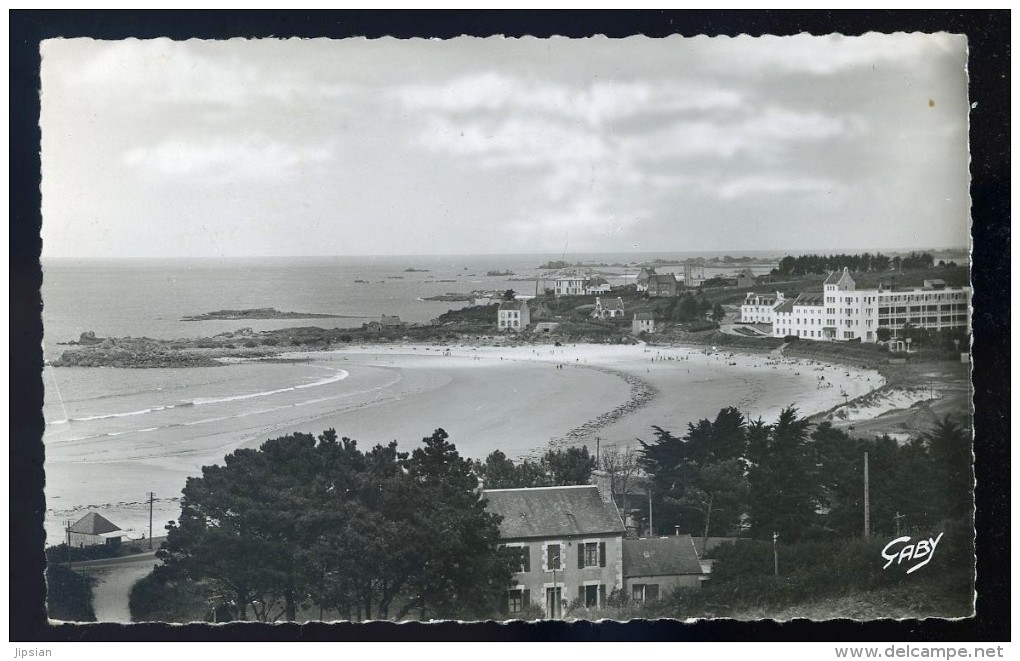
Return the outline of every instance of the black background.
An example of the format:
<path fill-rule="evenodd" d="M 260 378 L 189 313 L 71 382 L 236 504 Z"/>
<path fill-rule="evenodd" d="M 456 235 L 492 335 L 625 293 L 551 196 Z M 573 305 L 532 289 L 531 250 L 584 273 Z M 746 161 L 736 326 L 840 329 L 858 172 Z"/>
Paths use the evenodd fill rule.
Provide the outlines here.
<path fill-rule="evenodd" d="M 207 640 L 456 640 L 899 641 L 1009 641 L 1010 601 L 1009 525 L 1009 327 L 1010 11 L 336 11 L 11 11 L 10 20 L 10 529 L 10 641 Z M 976 617 L 962 620 L 748 623 L 718 620 L 689 625 L 672 621 L 620 623 L 478 624 L 256 625 L 49 625 L 44 605 L 42 399 L 40 224 L 39 43 L 53 37 L 215 39 L 235 37 L 366 37 L 547 36 L 720 35 L 862 34 L 871 31 L 887 33 L 948 31 L 969 36 L 970 116 L 973 240 L 973 366 L 978 547 Z"/>

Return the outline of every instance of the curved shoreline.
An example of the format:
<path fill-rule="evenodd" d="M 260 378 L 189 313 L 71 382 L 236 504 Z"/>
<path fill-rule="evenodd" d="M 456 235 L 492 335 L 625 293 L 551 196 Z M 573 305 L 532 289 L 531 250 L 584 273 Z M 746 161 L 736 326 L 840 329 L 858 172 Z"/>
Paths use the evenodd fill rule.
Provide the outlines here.
<path fill-rule="evenodd" d="M 627 373 L 600 366 L 574 365 L 574 367 L 593 370 L 612 375 L 622 379 L 631 385 L 630 397 L 626 402 L 572 429 L 562 436 L 550 439 L 549 446 L 555 448 L 569 446 L 585 437 L 594 434 L 625 417 L 650 404 L 659 394 L 659 389 L 650 383 L 644 380 Z"/>

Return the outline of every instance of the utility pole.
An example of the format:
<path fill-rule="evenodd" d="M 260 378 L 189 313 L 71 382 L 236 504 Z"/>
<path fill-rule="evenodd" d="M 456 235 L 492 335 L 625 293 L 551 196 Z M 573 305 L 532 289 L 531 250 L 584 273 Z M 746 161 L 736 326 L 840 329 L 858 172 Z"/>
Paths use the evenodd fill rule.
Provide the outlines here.
<path fill-rule="evenodd" d="M 601 470 L 601 465 L 600 442 L 600 438 L 598 435 L 596 438 L 596 468 Z"/>
<path fill-rule="evenodd" d="M 898 537 L 900 536 L 901 528 L 900 520 L 906 516 L 901 514 L 897 511 L 894 517 L 896 532 L 896 536 Z"/>
<path fill-rule="evenodd" d="M 67 561 L 69 567 L 71 563 L 71 532 L 72 522 L 69 520 L 65 521 L 67 553 Z"/>
<path fill-rule="evenodd" d="M 773 538 L 774 560 L 774 575 L 778 578 L 778 552 L 777 547 L 778 533 L 773 531 Z"/>
<path fill-rule="evenodd" d="M 868 452 L 864 452 L 864 540 L 870 539 L 870 505 L 869 482 L 869 459 Z"/>
<path fill-rule="evenodd" d="M 650 487 L 648 491 L 649 505 L 649 538 L 654 537 L 653 515 L 652 502 L 652 491 Z"/>
<path fill-rule="evenodd" d="M 149 521 L 149 533 L 148 548 L 152 550 L 152 533 L 153 509 L 154 493 L 150 491 L 149 506 L 150 504 Z"/>

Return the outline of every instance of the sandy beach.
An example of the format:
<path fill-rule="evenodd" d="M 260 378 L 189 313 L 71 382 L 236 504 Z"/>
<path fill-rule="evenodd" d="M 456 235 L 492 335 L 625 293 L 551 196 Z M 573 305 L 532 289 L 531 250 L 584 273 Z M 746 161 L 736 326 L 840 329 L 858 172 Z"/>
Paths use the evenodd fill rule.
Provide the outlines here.
<path fill-rule="evenodd" d="M 481 459 L 497 448 L 513 458 L 533 456 L 552 446 L 579 445 L 626 445 L 653 438 L 653 424 L 682 434 L 688 423 L 716 415 L 721 407 L 733 405 L 753 419 L 773 420 L 781 409 L 792 404 L 804 415 L 825 411 L 883 385 L 878 373 L 809 361 L 734 352 L 707 354 L 702 349 L 607 345 L 444 346 L 388 345 L 345 348 L 341 351 L 287 354 L 310 362 L 290 365 L 234 365 L 214 369 L 206 382 L 178 370 L 172 395 L 158 406 L 144 404 L 154 395 L 144 381 L 119 396 L 81 405 L 81 411 L 48 409 L 48 419 L 71 416 L 72 422 L 47 428 L 47 532 L 59 536 L 63 521 L 76 519 L 91 508 L 136 535 L 148 529 L 147 492 L 155 491 L 154 534 L 179 513 L 179 495 L 187 478 L 239 447 L 255 447 L 268 438 L 296 431 L 318 434 L 328 427 L 367 446 L 397 440 L 403 448 L 411 448 L 438 427 L 444 427 L 463 455 Z M 54 381 L 95 378 L 84 367 L 85 371 L 55 372 Z M 124 378 L 151 379 L 155 376 L 129 374 Z"/>

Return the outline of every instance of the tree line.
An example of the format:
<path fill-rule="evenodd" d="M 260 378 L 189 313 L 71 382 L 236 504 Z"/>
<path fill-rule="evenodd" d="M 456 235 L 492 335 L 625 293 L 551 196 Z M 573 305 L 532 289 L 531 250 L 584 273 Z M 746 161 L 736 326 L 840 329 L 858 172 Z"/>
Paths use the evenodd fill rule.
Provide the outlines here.
<path fill-rule="evenodd" d="M 934 257 L 929 253 L 912 252 L 904 257 L 898 255 L 890 257 L 881 253 L 873 254 L 867 252 L 860 254 L 850 254 L 785 256 L 779 262 L 778 266 L 771 271 L 772 275 L 792 275 L 823 274 L 848 268 L 851 272 L 860 272 L 928 268 L 934 267 Z M 939 265 L 946 265 L 943 261 Z"/>
<path fill-rule="evenodd" d="M 892 533 L 901 528 L 931 526 L 942 520 L 969 516 L 972 509 L 972 453 L 968 430 L 946 417 L 930 430 L 902 445 L 888 436 L 870 439 L 855 438 L 825 422 L 813 427 L 791 407 L 782 411 L 775 423 L 768 424 L 760 419 L 748 422 L 736 408 L 723 408 L 714 420 L 703 419 L 690 424 L 682 437 L 656 426 L 654 442 L 641 442 L 637 461 L 650 478 L 656 533 L 672 533 L 675 526 L 693 534 L 724 536 L 746 531 L 756 538 L 770 538 L 775 532 L 787 541 L 830 536 L 852 537 L 863 533 L 864 453 L 869 455 L 871 532 Z"/>
<path fill-rule="evenodd" d="M 747 420 L 735 407 L 725 407 L 713 418 L 690 423 L 682 436 L 654 426 L 655 438 L 633 452 L 610 448 L 598 460 L 584 447 L 555 450 L 515 463 L 497 449 L 482 462 L 462 458 L 441 428 L 410 452 L 399 452 L 396 442 L 363 450 L 331 429 L 318 436 L 297 433 L 266 441 L 257 449 L 240 449 L 188 481 L 182 493 L 180 520 L 167 525 L 167 538 L 156 554 L 163 563 L 131 590 L 132 617 L 155 620 L 194 619 L 194 608 L 208 608 L 219 620 L 294 620 L 299 612 L 348 619 L 481 619 L 498 616 L 519 559 L 500 545 L 499 517 L 487 512 L 481 489 L 589 484 L 598 463 L 616 494 L 632 492 L 640 480 L 651 492 L 656 534 L 673 534 L 675 527 L 697 536 L 748 535 L 769 541 L 775 532 L 787 543 L 861 536 L 863 528 L 863 454 L 869 453 L 871 531 L 884 534 L 936 525 L 945 519 L 968 520 L 972 510 L 972 454 L 968 429 L 947 418 L 903 445 L 888 437 L 859 440 L 825 422 L 813 426 L 790 406 L 773 423 Z M 647 500 L 637 497 L 637 516 Z"/>
<path fill-rule="evenodd" d="M 441 428 L 410 453 L 398 451 L 396 442 L 362 451 L 352 439 L 340 439 L 332 428 L 317 437 L 298 433 L 266 441 L 257 449 L 239 449 L 226 457 L 223 465 L 203 466 L 202 477 L 190 478 L 183 490 L 179 522 L 170 522 L 166 541 L 156 553 L 162 564 L 132 592 L 133 616 L 146 619 L 159 610 L 161 597 L 185 586 L 206 585 L 206 597 L 229 619 L 294 620 L 300 610 L 327 611 L 341 619 L 432 618 L 472 619 L 496 613 L 511 579 L 515 558 L 499 545 L 498 517 L 486 511 L 472 463 L 461 457 Z"/>

